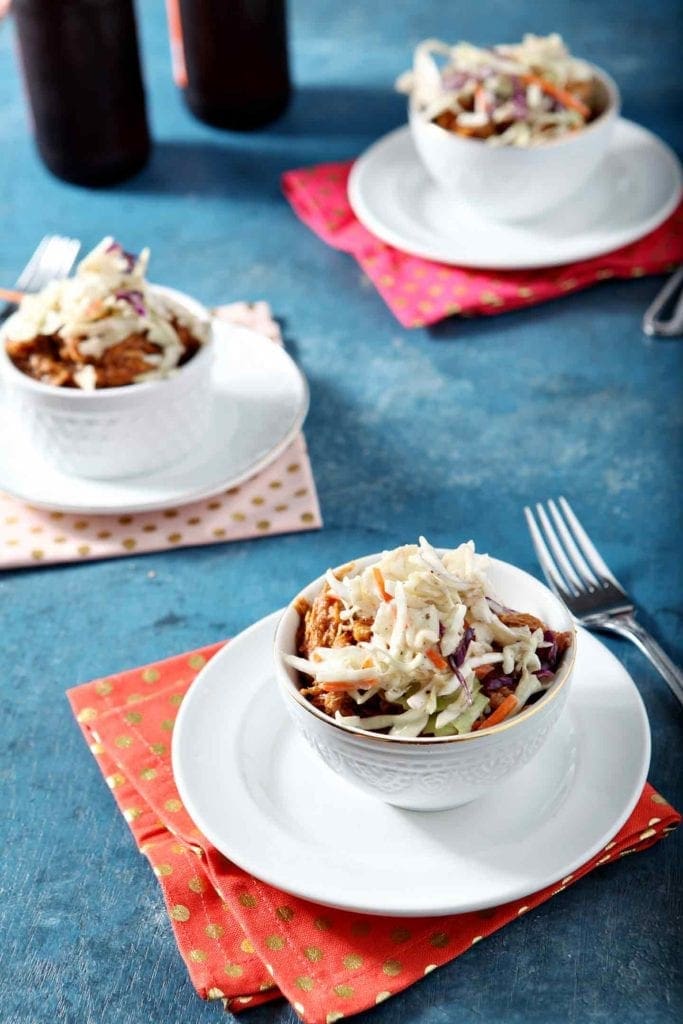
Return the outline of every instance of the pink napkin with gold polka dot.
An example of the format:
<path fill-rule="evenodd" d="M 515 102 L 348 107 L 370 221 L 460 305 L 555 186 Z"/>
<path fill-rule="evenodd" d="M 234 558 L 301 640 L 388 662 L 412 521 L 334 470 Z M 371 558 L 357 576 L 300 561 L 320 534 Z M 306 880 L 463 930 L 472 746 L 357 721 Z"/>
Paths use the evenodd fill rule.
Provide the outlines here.
<path fill-rule="evenodd" d="M 315 484 L 304 438 L 301 433 L 284 452 L 265 469 L 238 487 L 228 489 L 222 494 L 178 508 L 128 515 L 82 515 L 37 509 L 0 491 L 0 570 L 31 565 L 93 560 L 195 545 L 204 545 L 319 528 L 322 524 Z M 216 315 L 270 337 L 277 344 L 283 343 L 279 328 L 266 302 L 248 303 L 241 302 L 221 307 L 214 311 Z"/>
<path fill-rule="evenodd" d="M 148 858 L 160 885 L 178 948 L 195 987 L 201 997 L 220 1001 L 233 1012 L 285 995 L 301 1020 L 313 1024 L 329 1024 L 383 1002 L 560 892 L 597 867 L 651 846 L 678 825 L 681 816 L 647 783 L 634 812 L 619 832 L 583 867 L 546 889 L 506 905 L 472 913 L 435 918 L 402 919 L 371 916 L 325 908 L 287 894 L 253 878 L 219 853 L 195 826 L 181 802 L 172 773 L 170 757 L 171 736 L 178 707 L 198 671 L 223 645 L 216 644 L 157 663 L 84 684 L 67 693 L 73 712 L 141 852 Z"/>
<path fill-rule="evenodd" d="M 660 228 L 632 244 L 599 257 L 559 267 L 517 271 L 473 270 L 431 261 L 402 252 L 379 240 L 355 218 L 347 197 L 347 182 L 352 165 L 351 161 L 288 171 L 282 177 L 283 191 L 299 218 L 329 245 L 353 255 L 399 321 L 404 327 L 420 327 L 432 324 L 454 314 L 465 316 L 500 313 L 549 300 L 611 278 L 628 278 L 665 272 L 683 261 L 683 202 Z"/>

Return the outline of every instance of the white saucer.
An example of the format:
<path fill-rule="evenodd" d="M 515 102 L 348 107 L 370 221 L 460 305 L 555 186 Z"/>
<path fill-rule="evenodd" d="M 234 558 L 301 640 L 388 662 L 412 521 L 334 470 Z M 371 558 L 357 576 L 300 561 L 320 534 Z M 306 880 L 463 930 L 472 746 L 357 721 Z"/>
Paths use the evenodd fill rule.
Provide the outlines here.
<path fill-rule="evenodd" d="M 371 146 L 354 164 L 348 183 L 348 197 L 357 218 L 376 236 L 403 252 L 453 265 L 477 268 L 516 269 L 552 266 L 594 257 L 621 247 L 649 233 L 669 216 L 681 198 L 682 178 L 680 165 L 674 153 L 652 133 L 628 120 L 620 119 L 616 126 L 612 145 L 603 162 L 579 193 L 543 217 L 512 225 L 480 218 L 456 199 L 441 191 L 427 174 L 416 152 L 408 125 L 392 132 Z"/>
<path fill-rule="evenodd" d="M 33 505 L 62 511 L 96 514 L 141 512 L 184 504 L 210 496 L 246 480 L 275 460 L 298 435 L 308 408 L 308 388 L 304 377 L 284 349 L 269 339 L 250 330 L 215 319 L 214 324 L 216 354 L 212 370 L 213 418 L 205 449 L 155 473 L 110 480 L 90 480 L 71 476 L 50 465 L 32 446 L 16 443 L 0 445 L 0 489 Z M 7 436 L 7 412 L 0 402 L 0 434 Z"/>
<path fill-rule="evenodd" d="M 295 732 L 277 690 L 271 667 L 274 629 L 281 613 L 274 613 L 245 631 L 214 656 L 198 676 L 183 701 L 173 733 L 172 759 L 175 778 L 183 803 L 199 828 L 224 855 L 257 877 L 289 893 L 334 907 L 373 914 L 428 916 L 474 911 L 520 898 L 564 878 L 603 848 L 627 819 L 642 792 L 649 764 L 650 736 L 645 710 L 634 683 L 613 655 L 591 635 L 580 630 L 578 659 L 566 712 L 553 735 L 534 760 L 496 793 L 455 810 L 425 813 L 401 810 L 365 796 L 329 770 Z"/>

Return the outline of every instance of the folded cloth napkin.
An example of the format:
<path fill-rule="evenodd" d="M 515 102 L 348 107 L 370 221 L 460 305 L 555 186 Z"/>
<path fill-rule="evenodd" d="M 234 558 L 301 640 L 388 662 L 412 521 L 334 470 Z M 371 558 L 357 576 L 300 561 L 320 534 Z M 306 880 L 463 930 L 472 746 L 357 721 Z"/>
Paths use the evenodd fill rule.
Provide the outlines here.
<path fill-rule="evenodd" d="M 210 498 L 177 508 L 127 515 L 91 515 L 66 513 L 35 508 L 16 498 L 0 493 L 0 570 L 34 565 L 102 559 L 196 545 L 204 545 L 319 528 L 322 523 L 315 484 L 303 434 L 299 434 L 288 448 L 266 468 L 242 484 Z M 217 308 L 215 315 L 232 323 L 250 328 L 282 344 L 280 329 L 266 302 L 247 303 L 239 302 Z"/>
<path fill-rule="evenodd" d="M 542 891 L 500 907 L 455 916 L 419 919 L 382 918 L 324 908 L 277 890 L 251 877 L 222 856 L 195 827 L 178 796 L 171 769 L 170 742 L 176 711 L 195 675 L 222 645 L 216 644 L 160 662 L 75 687 L 67 693 L 75 716 L 141 852 L 147 856 L 160 883 L 176 941 L 197 992 L 205 999 L 219 999 L 234 1012 L 284 994 L 301 1019 L 312 1024 L 329 1024 L 386 1000 L 503 926 L 561 891 L 598 866 L 652 845 L 680 823 L 680 815 L 648 783 L 630 819 L 605 847 L 579 870 Z"/>
<path fill-rule="evenodd" d="M 347 181 L 353 161 L 321 165 L 287 172 L 282 177 L 283 191 L 298 217 L 327 244 L 353 255 L 399 321 L 404 327 L 420 327 L 433 324 L 451 315 L 495 314 L 538 303 L 569 293 L 610 278 L 626 278 L 666 272 L 683 260 L 683 202 L 660 228 L 632 244 L 599 257 L 559 267 L 516 271 L 474 270 L 431 261 L 404 253 L 379 240 L 355 218 L 347 197 Z"/>

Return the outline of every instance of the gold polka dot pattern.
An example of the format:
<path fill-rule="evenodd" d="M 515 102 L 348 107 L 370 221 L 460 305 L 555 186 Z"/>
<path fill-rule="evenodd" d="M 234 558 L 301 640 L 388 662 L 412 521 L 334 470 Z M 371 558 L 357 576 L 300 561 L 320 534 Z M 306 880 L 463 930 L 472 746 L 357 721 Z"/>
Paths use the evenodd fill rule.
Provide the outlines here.
<path fill-rule="evenodd" d="M 174 723 L 168 712 L 221 645 L 216 645 L 80 686 L 68 694 L 76 717 L 118 807 L 161 886 L 177 942 L 194 985 L 205 998 L 222 999 L 227 1008 L 238 1009 L 278 997 L 284 991 L 307 1024 L 341 1020 L 388 998 L 473 946 L 510 921 L 516 920 L 597 866 L 650 845 L 669 832 L 680 819 L 663 797 L 648 786 L 631 818 L 590 863 L 544 891 L 506 905 L 439 921 L 369 917 L 321 908 L 276 891 L 241 872 L 217 853 L 196 829 L 179 798 L 171 770 L 169 731 Z M 287 481 L 286 466 L 280 478 Z"/>
<path fill-rule="evenodd" d="M 637 278 L 647 274 L 662 273 L 682 261 L 681 230 L 683 223 L 683 208 L 679 207 L 655 232 L 621 250 L 562 269 L 499 272 L 467 269 L 431 262 L 394 249 L 371 234 L 355 218 L 347 197 L 346 185 L 351 163 L 340 163 L 287 172 L 283 179 L 284 191 L 295 212 L 308 227 L 328 244 L 350 253 L 359 264 L 365 280 L 373 283 L 403 327 L 416 328 L 435 323 L 453 314 L 465 315 L 494 314 L 538 303 L 594 284 L 609 277 Z"/>
<path fill-rule="evenodd" d="M 238 488 L 229 488 L 221 498 L 212 497 L 177 509 L 136 514 L 88 516 L 30 508 L 22 502 L 0 493 L 0 569 L 40 563 L 55 563 L 124 556 L 190 545 L 203 545 L 318 528 L 321 522 L 315 486 L 303 436 L 299 435 L 286 451 L 264 470 Z M 281 344 L 280 332 L 267 306 L 259 302 L 253 307 L 241 303 L 218 310 L 227 319 L 250 326 Z"/>

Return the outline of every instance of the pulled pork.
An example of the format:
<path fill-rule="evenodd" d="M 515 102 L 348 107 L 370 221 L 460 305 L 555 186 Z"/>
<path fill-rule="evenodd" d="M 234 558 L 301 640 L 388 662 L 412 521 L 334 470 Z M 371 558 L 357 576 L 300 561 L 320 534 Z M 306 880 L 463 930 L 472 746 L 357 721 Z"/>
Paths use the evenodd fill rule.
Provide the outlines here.
<path fill-rule="evenodd" d="M 301 617 L 297 637 L 297 652 L 307 659 L 317 647 L 336 647 L 353 645 L 370 639 L 372 630 L 372 619 L 357 620 L 352 623 L 343 622 L 340 617 L 341 605 L 326 583 L 311 605 L 306 599 L 300 599 L 296 607 Z M 301 694 L 317 707 L 333 717 L 337 711 L 343 715 L 360 715 L 364 717 L 396 710 L 396 707 L 377 695 L 358 708 L 348 694 L 327 692 L 319 684 L 300 689 Z"/>
<path fill-rule="evenodd" d="M 131 384 L 141 375 L 153 368 L 145 359 L 146 355 L 161 354 L 162 348 L 147 338 L 146 333 L 134 333 L 105 350 L 99 359 L 81 355 L 77 338 L 63 338 L 59 335 L 40 335 L 28 340 L 18 341 L 6 340 L 6 350 L 11 360 L 19 370 L 38 381 L 59 387 L 72 388 L 78 387 L 75 374 L 89 366 L 93 368 L 96 389 L 118 387 Z M 173 319 L 172 323 L 184 348 L 178 366 L 187 363 L 200 347 L 200 343 L 186 326 Z"/>

